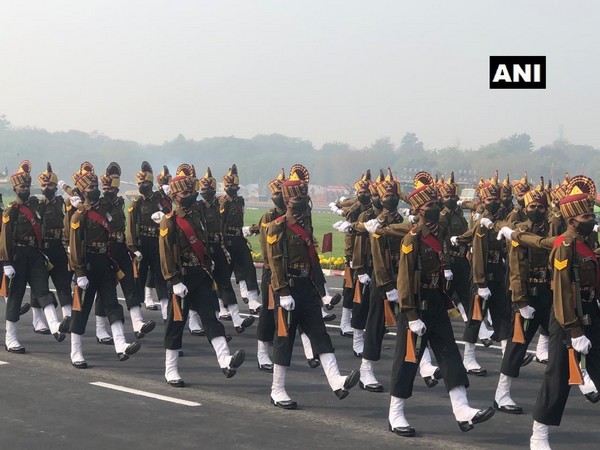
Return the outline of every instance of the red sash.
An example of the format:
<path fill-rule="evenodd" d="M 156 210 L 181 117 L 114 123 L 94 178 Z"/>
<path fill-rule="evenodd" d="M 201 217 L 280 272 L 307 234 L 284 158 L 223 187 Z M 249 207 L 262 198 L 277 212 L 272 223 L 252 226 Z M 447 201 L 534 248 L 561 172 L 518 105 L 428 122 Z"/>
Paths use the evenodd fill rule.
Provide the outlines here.
<path fill-rule="evenodd" d="M 307 232 L 297 223 L 292 224 L 286 220 L 286 226 L 292 231 L 301 237 L 306 244 L 307 245 L 311 262 L 314 265 L 317 258 L 317 253 L 313 242 L 311 238 Z"/>
<path fill-rule="evenodd" d="M 177 214 L 175 217 L 176 223 L 183 233 L 195 254 L 203 266 L 205 265 L 205 251 L 204 246 L 202 242 L 197 236 L 189 222 Z"/>
<path fill-rule="evenodd" d="M 28 207 L 21 203 L 18 207 L 18 211 L 22 213 L 27 219 L 30 223 L 35 234 L 38 246 L 41 246 L 42 242 L 42 230 L 40 224 L 36 220 L 34 215 L 32 211 Z"/>
<path fill-rule="evenodd" d="M 441 265 L 444 266 L 445 264 L 445 259 L 443 253 L 441 244 L 437 238 L 431 233 L 426 236 L 421 235 L 421 241 L 433 249 L 437 253 L 440 260 Z"/>
<path fill-rule="evenodd" d="M 92 221 L 100 225 L 110 234 L 111 230 L 107 219 L 95 211 L 93 210 L 89 210 L 85 212 L 86 217 L 90 219 Z"/>

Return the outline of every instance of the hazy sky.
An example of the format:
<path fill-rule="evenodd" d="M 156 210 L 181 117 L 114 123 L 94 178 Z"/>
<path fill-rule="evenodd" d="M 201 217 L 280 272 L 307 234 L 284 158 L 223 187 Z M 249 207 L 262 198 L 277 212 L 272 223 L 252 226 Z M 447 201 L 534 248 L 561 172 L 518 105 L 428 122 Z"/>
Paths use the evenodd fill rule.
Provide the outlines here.
<path fill-rule="evenodd" d="M 35 126 L 54 131 L 75 129 L 88 132 L 97 130 L 111 137 L 159 144 L 180 134 L 195 139 L 218 136 L 252 137 L 257 134 L 279 133 L 311 140 L 316 145 L 341 140 L 359 148 L 387 135 L 397 143 L 408 130 L 417 133 L 427 148 L 455 145 L 475 148 L 515 133 L 528 132 L 537 146 L 556 140 L 562 125 L 567 140 L 600 146 L 599 120 L 600 80 L 600 1 L 583 1 L 455 1 L 275 0 L 271 1 L 129 0 L 29 0 L 1 2 L 0 11 L 0 111 L 16 126 Z M 489 55 L 547 55 L 547 90 L 488 90 Z"/>

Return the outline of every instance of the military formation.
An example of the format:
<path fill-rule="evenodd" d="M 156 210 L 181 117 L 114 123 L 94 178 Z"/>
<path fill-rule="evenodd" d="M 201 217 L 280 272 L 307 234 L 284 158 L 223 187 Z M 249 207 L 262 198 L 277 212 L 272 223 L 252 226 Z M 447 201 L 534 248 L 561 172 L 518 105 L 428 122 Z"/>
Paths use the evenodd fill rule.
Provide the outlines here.
<path fill-rule="evenodd" d="M 121 169 L 114 161 L 100 174 L 86 161 L 72 177 L 73 186 L 59 180 L 49 163 L 38 179 L 43 197 L 31 196 L 32 166 L 25 160 L 10 178 L 16 199 L 1 212 L 0 257 L 3 267 L 1 293 L 6 299 L 5 350 L 18 354 L 27 352 L 19 342 L 16 323 L 31 307 L 34 333 L 51 336 L 60 344 L 70 335 L 70 361 L 76 369 L 87 369 L 82 343 L 90 313 L 94 307 L 97 343 L 113 346 L 120 362 L 139 352 L 144 336 L 158 328 L 156 323 L 143 317 L 142 308 L 161 311 L 164 327 L 165 381 L 174 388 L 186 386 L 178 370 L 186 324 L 191 334 L 206 337 L 226 378 L 232 378 L 247 357 L 243 349 L 232 351 L 222 321 L 231 320 L 236 333 L 243 333 L 257 321 L 257 369 L 272 373 L 270 404 L 285 410 L 299 407 L 286 391 L 286 374 L 290 366 L 296 335 L 300 336 L 306 360 L 312 369 L 321 366 L 336 398 L 345 399 L 356 385 L 366 392 L 383 392 L 382 376 L 389 380 L 388 431 L 407 438 L 417 435 L 407 418 L 417 372 L 429 388 L 444 382 L 459 429 L 465 432 L 491 419 L 495 413 L 522 414 L 523 410 L 511 394 L 511 387 L 523 367 L 534 361 L 547 365 L 534 411 L 530 448 L 549 449 L 549 426 L 559 426 L 572 384 L 592 403 L 600 402 L 600 285 L 598 229 L 593 210 L 597 201 L 594 181 L 582 175 L 566 178 L 554 187 L 542 178 L 535 188 L 526 175 L 514 183 L 495 176 L 479 181 L 474 201 L 461 201 L 454 176 L 439 180 L 424 171 L 415 175 L 411 192 L 403 193 L 390 168 L 373 179 L 368 170 L 354 184 L 355 196 L 329 204 L 332 212 L 344 217 L 333 226 L 344 235 L 345 267 L 341 294 L 331 295 L 318 256 L 318 244 L 313 234 L 308 170 L 298 163 L 278 174 L 269 184 L 273 205 L 256 224 L 245 226 L 238 170 L 235 163 L 222 178 L 225 194 L 217 197 L 217 181 L 209 169 L 199 178 L 193 165 L 181 164 L 172 175 L 165 165 L 158 176 L 145 160 L 136 174 L 139 194 L 129 205 L 119 193 Z M 487 376 L 487 371 L 476 359 L 476 343 L 501 343 L 502 359 L 492 407 L 474 407 L 468 401 L 469 376 Z M 361 367 L 346 374 L 341 373 L 325 323 L 333 317 L 328 311 L 341 302 L 340 334 L 346 338 Z M 397 331 L 392 373 L 375 375 L 386 331 Z M 258 234 L 264 261 L 260 286 L 246 237 Z M 465 349 L 461 356 L 450 320 L 463 319 Z M 128 342 L 123 307 L 117 299 L 117 284 L 121 287 L 135 340 Z M 232 275 L 249 310 L 244 320 L 232 281 Z M 30 303 L 23 303 L 27 285 L 31 288 Z M 527 349 L 538 334 L 536 353 Z M 399 210 L 400 200 L 410 207 Z"/>

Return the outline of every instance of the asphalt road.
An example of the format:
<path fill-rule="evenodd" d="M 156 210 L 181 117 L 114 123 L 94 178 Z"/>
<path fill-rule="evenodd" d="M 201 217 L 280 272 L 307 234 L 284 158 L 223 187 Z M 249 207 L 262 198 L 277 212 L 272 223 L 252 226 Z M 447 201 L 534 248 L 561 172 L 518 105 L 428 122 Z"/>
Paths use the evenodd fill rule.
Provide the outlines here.
<path fill-rule="evenodd" d="M 369 393 L 356 387 L 344 401 L 338 400 L 330 389 L 321 368 L 309 369 L 298 339 L 292 365 L 288 372 L 287 391 L 300 406 L 296 411 L 284 411 L 271 405 L 269 400 L 271 375 L 257 370 L 255 326 L 238 335 L 229 321 L 224 324 L 233 337 L 230 349 L 246 349 L 246 361 L 233 379 L 226 379 L 218 367 L 212 348 L 204 337 L 184 336 L 184 357 L 180 359 L 180 373 L 187 386 L 182 389 L 171 388 L 164 381 L 163 327 L 159 312 L 143 310 L 145 317 L 154 319 L 158 324 L 156 329 L 142 340 L 142 349 L 127 362 L 119 362 L 112 346 L 98 345 L 95 340 L 93 315 L 84 338 L 84 353 L 90 368 L 78 371 L 69 364 L 69 338 L 58 344 L 53 337 L 33 334 L 30 312 L 18 323 L 20 343 L 28 349 L 25 355 L 0 353 L 0 449 L 131 449 L 186 448 L 285 449 L 325 448 L 329 449 L 414 447 L 460 449 L 481 448 L 492 449 L 527 448 L 532 422 L 531 414 L 545 365 L 533 363 L 522 370 L 521 377 L 513 384 L 513 396 L 526 411 L 522 416 L 514 416 L 498 412 L 491 420 L 467 433 L 461 432 L 452 415 L 448 396 L 442 384 L 430 389 L 417 377 L 414 395 L 406 404 L 406 417 L 417 430 L 416 438 L 401 438 L 387 431 L 388 388 L 395 336 L 386 336 L 382 358 L 376 365 L 376 373 L 386 389 L 384 393 Z M 551 430 L 551 443 L 555 449 L 574 449 L 595 447 L 600 440 L 599 404 L 592 405 L 574 388 L 561 427 Z M 500 363 L 500 349 L 480 347 L 477 359 L 489 372 L 487 377 L 471 377 L 468 394 L 471 406 L 483 408 L 492 404 Z M 350 339 L 339 336 L 340 304 L 333 311 L 339 318 L 328 325 L 342 373 L 359 368 L 360 361 L 353 356 Z M 459 319 L 453 323 L 458 340 L 464 326 Z M 125 327 L 129 340 L 134 339 L 128 318 Z M 328 280 L 330 286 L 341 286 L 341 277 Z M 134 393 L 117 390 L 122 388 L 142 391 Z M 176 401 L 193 402 L 185 405 Z M 3 310 L 0 319 L 4 325 Z"/>

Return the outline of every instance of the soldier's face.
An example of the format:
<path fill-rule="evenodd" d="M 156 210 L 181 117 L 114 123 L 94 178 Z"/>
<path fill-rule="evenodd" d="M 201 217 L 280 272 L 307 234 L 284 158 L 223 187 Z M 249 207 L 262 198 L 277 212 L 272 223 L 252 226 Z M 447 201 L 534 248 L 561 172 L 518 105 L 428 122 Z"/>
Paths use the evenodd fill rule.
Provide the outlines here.
<path fill-rule="evenodd" d="M 17 186 L 13 189 L 19 199 L 24 202 L 28 200 L 30 196 L 30 187 L 31 186 L 22 184 Z"/>
<path fill-rule="evenodd" d="M 371 195 L 369 190 L 367 189 L 361 189 L 357 191 L 357 198 L 361 204 L 366 205 L 370 203 L 371 199 Z"/>
<path fill-rule="evenodd" d="M 593 213 L 585 213 L 587 214 L 582 214 L 569 219 L 568 224 L 575 229 L 575 231 L 583 236 L 589 236 L 592 232 L 595 225 L 596 225 L 595 216 Z"/>

